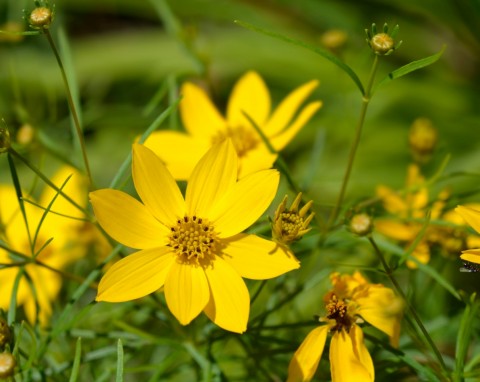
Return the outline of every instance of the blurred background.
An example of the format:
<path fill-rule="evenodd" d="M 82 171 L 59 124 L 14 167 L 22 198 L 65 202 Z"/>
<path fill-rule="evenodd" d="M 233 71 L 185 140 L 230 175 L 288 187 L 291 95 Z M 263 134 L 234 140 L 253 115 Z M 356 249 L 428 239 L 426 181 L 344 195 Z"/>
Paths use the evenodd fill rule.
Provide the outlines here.
<path fill-rule="evenodd" d="M 64 60 L 85 133 L 87 148 L 94 179 L 97 187 L 107 187 L 131 148 L 131 144 L 178 95 L 178 88 L 184 80 L 196 81 L 206 87 L 221 110 L 225 107 L 231 89 L 236 80 L 248 70 L 257 70 L 267 82 L 275 105 L 297 86 L 312 79 L 319 79 L 320 86 L 309 99 L 322 99 L 323 107 L 282 153 L 298 183 L 304 186 L 320 208 L 334 205 L 340 187 L 361 105 L 361 94 L 348 76 L 332 63 L 305 49 L 246 29 L 234 22 L 238 20 L 327 49 L 349 65 L 365 84 L 374 57 L 365 40 L 365 31 L 374 23 L 400 26 L 398 38 L 404 42 L 394 54 L 381 58 L 377 80 L 399 67 L 447 48 L 438 62 L 379 88 L 374 95 L 369 108 L 346 199 L 350 203 L 374 196 L 377 184 L 384 184 L 397 189 L 404 186 L 407 166 L 413 161 L 408 144 L 408 132 L 413 122 L 420 117 L 429 119 L 438 132 L 438 145 L 430 161 L 421 166 L 426 177 L 432 176 L 450 155 L 441 180 L 432 185 L 432 194 L 447 186 L 452 192 L 451 208 L 460 202 L 479 201 L 480 147 L 480 0 L 377 1 L 373 0 L 271 0 L 253 1 L 231 0 L 56 0 L 55 17 L 51 31 Z M 44 35 L 24 36 L 0 33 L 0 117 L 10 130 L 16 149 L 49 172 L 66 160 L 82 168 L 81 157 L 72 127 L 62 79 L 54 56 Z M 0 0 L 0 31 L 28 31 L 23 12 L 34 8 L 33 0 Z M 316 272 L 314 279 L 308 270 L 329 262 L 338 262 L 338 253 L 353 250 L 357 244 L 340 245 L 342 235 L 335 238 L 324 260 L 305 260 L 307 270 L 300 274 L 297 282 L 328 284 L 328 270 Z M 107 326 L 121 319 L 132 305 L 110 305 L 109 315 L 96 306 L 83 324 L 87 327 Z M 129 366 L 138 368 L 131 380 L 146 380 L 141 367 L 167 357 L 171 348 L 143 349 Z M 304 331 L 293 341 L 277 344 L 281 350 L 271 354 L 273 375 L 284 376 L 289 358 Z M 244 351 L 233 346 L 238 355 L 225 361 L 221 368 L 230 380 L 244 380 L 247 371 L 238 369 L 238 363 L 251 367 L 253 361 L 243 361 Z M 311 306 L 321 293 L 313 290 L 303 295 L 297 317 L 307 320 L 317 311 Z M 478 277 L 472 273 L 459 275 L 456 266 L 452 273 L 456 286 L 471 290 L 478 287 Z M 130 316 L 132 326 L 145 324 L 154 308 L 147 305 Z M 172 113 L 161 128 L 183 130 L 177 113 Z M 6 157 L 0 157 L 0 181 L 11 183 Z M 202 321 L 187 328 L 187 332 L 201 332 Z M 445 300 L 429 312 L 431 316 L 450 303 Z M 182 359 L 177 357 L 166 369 L 176 367 Z M 370 259 L 366 250 L 356 249 L 360 255 Z M 129 346 L 138 350 L 142 342 L 132 342 Z M 253 312 L 263 309 L 260 299 Z M 435 322 L 437 329 L 447 321 Z M 186 365 L 185 376 L 192 372 Z M 33 176 L 25 169 L 24 177 Z"/>

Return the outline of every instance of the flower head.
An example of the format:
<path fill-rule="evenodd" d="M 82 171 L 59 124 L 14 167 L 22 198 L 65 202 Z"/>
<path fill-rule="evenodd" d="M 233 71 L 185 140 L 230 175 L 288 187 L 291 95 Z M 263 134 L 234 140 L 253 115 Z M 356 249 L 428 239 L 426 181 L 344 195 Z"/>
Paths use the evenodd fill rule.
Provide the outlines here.
<path fill-rule="evenodd" d="M 263 79 L 255 72 L 249 71 L 235 85 L 228 102 L 226 116 L 222 116 L 203 89 L 187 81 L 181 88 L 182 100 L 180 104 L 180 115 L 188 134 L 171 131 L 156 131 L 146 140 L 145 145 L 154 151 L 164 162 L 175 179 L 188 179 L 197 162 L 213 144 L 218 143 L 230 138 L 238 156 L 239 176 L 242 177 L 257 170 L 270 169 L 278 156 L 270 151 L 249 119 L 250 117 L 269 141 L 275 151 L 280 151 L 288 144 L 321 106 L 321 102 L 317 101 L 309 103 L 298 113 L 299 107 L 317 86 L 319 82 L 314 80 L 301 86 L 288 95 L 272 113 L 270 95 Z"/>
<path fill-rule="evenodd" d="M 133 178 L 136 190 L 142 202 L 122 192 L 110 189 L 94 191 L 90 195 L 95 214 L 100 224 L 114 239 L 127 246 L 140 250 L 115 263 L 100 280 L 97 301 L 120 302 L 140 298 L 156 291 L 163 287 L 167 306 L 181 324 L 186 325 L 203 311 L 218 326 L 234 332 L 242 332 L 246 330 L 249 312 L 249 294 L 242 277 L 258 280 L 272 278 L 299 267 L 298 262 L 293 255 L 273 242 L 254 235 L 240 233 L 261 216 L 274 198 L 279 183 L 279 173 L 275 170 L 263 170 L 247 176 L 237 181 L 238 158 L 230 139 L 214 146 L 203 156 L 191 174 L 184 199 L 174 179 L 161 160 L 147 147 L 137 144 L 133 145 Z"/>
<path fill-rule="evenodd" d="M 331 333 L 330 354 L 331 375 L 333 382 L 364 381 L 374 381 L 374 369 L 372 360 L 363 340 L 363 332 L 359 325 L 366 321 L 389 336 L 392 346 L 398 346 L 398 343 L 403 306 L 392 290 L 380 284 L 371 284 L 357 271 L 353 276 L 335 273 L 331 275 L 331 279 L 333 287 L 324 297 L 326 315 L 319 320 L 325 324 L 314 329 L 309 333 L 296 352 L 289 365 L 288 382 L 309 381 L 313 378 L 321 358 L 328 334 Z"/>
<path fill-rule="evenodd" d="M 0 237 L 12 251 L 0 250 L 0 263 L 13 265 L 0 269 L 0 308 L 8 309 L 14 284 L 22 264 L 30 282 L 24 276 L 20 280 L 16 299 L 18 305 L 23 305 L 28 320 L 33 323 L 37 317 L 42 325 L 47 324 L 52 311 L 51 303 L 56 299 L 61 287 L 61 276 L 49 268 L 61 270 L 69 263 L 83 255 L 85 247 L 75 245 L 77 237 L 77 228 L 84 223 L 67 217 L 80 218 L 84 216 L 64 198 L 51 189 L 47 187 L 42 194 L 38 203 L 46 209 L 50 206 L 49 211 L 42 220 L 45 211 L 29 203 L 24 203 L 28 227 L 20 211 L 15 188 L 9 185 L 1 185 L 0 190 Z M 63 187 L 62 191 L 82 206 L 86 204 L 86 194 L 83 179 L 75 169 L 68 167 L 62 167 L 52 178 L 52 182 L 59 187 Z M 24 193 L 22 198 L 34 201 Z"/>
<path fill-rule="evenodd" d="M 367 42 L 370 47 L 375 54 L 380 56 L 385 55 L 389 55 L 393 53 L 401 45 L 402 40 L 395 44 L 395 38 L 399 30 L 399 26 L 396 25 L 389 34 L 389 28 L 387 23 L 384 24 L 382 33 L 377 33 L 377 28 L 374 22 L 371 27 L 371 31 L 365 28 L 365 30 L 367 37 Z"/>
<path fill-rule="evenodd" d="M 273 221 L 272 234 L 274 240 L 284 244 L 288 244 L 299 239 L 304 235 L 310 231 L 309 225 L 314 216 L 313 212 L 306 216 L 314 201 L 307 202 L 299 211 L 299 205 L 302 197 L 302 193 L 299 193 L 288 210 L 286 209 L 287 199 L 287 195 L 286 195 L 277 209 L 276 209 Z"/>

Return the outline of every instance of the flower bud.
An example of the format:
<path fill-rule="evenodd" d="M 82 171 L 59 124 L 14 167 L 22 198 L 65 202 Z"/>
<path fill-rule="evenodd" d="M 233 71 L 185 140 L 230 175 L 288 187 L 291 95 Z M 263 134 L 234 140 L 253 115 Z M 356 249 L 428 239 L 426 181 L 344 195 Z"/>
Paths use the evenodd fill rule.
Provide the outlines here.
<path fill-rule="evenodd" d="M 46 7 L 36 7 L 31 13 L 29 17 L 29 23 L 32 28 L 37 29 L 48 29 L 53 21 L 53 13 L 51 9 Z"/>
<path fill-rule="evenodd" d="M 373 229 L 373 220 L 368 214 L 364 213 L 360 213 L 354 215 L 350 220 L 348 225 L 348 229 L 353 233 L 360 236 L 365 236 L 371 233 Z"/>
<path fill-rule="evenodd" d="M 383 28 L 383 32 L 377 34 L 377 28 L 375 24 L 372 24 L 371 31 L 366 28 L 367 42 L 372 50 L 376 55 L 389 55 L 395 51 L 401 45 L 402 40 L 395 44 L 395 38 L 397 34 L 399 29 L 397 24 L 389 34 L 389 28 L 387 24 L 384 24 Z"/>
<path fill-rule="evenodd" d="M 408 137 L 409 145 L 414 159 L 419 162 L 424 162 L 429 159 L 436 146 L 438 138 L 438 133 L 430 120 L 426 118 L 417 118 L 413 123 L 410 129 Z"/>
<path fill-rule="evenodd" d="M 29 124 L 28 123 L 23 125 L 18 129 L 18 130 L 16 134 L 16 142 L 22 145 L 27 145 L 32 142 L 33 139 L 35 134 L 34 128 Z"/>
<path fill-rule="evenodd" d="M 11 342 L 12 336 L 11 331 L 7 323 L 4 318 L 0 317 L 0 349 L 2 349 L 8 344 Z"/>
<path fill-rule="evenodd" d="M 275 213 L 272 230 L 273 239 L 278 242 L 284 244 L 288 244 L 299 239 L 308 232 L 312 229 L 308 227 L 314 216 L 314 213 L 310 213 L 307 218 L 305 216 L 312 205 L 314 201 L 310 201 L 303 206 L 300 210 L 298 208 L 303 194 L 299 193 L 293 202 L 289 210 L 286 210 L 286 205 L 288 196 L 285 196 Z"/>
<path fill-rule="evenodd" d="M 336 50 L 343 46 L 346 42 L 348 37 L 346 32 L 342 30 L 338 29 L 330 29 L 325 32 L 321 35 L 320 40 L 323 46 L 328 49 L 332 50 Z"/>
<path fill-rule="evenodd" d="M 8 151 L 10 147 L 10 135 L 8 129 L 5 127 L 0 127 L 0 153 L 3 153 Z"/>
<path fill-rule="evenodd" d="M 16 363 L 15 359 L 12 354 L 8 353 L 1 353 L 0 356 L 0 378 L 6 378 L 12 376 L 13 376 Z"/>

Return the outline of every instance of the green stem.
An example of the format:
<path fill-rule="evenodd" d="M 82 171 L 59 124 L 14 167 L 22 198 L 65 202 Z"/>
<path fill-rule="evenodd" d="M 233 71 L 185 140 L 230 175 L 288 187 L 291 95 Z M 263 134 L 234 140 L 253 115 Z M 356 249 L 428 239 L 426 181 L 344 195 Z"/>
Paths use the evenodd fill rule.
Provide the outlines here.
<path fill-rule="evenodd" d="M 374 80 L 377 69 L 378 68 L 379 56 L 375 55 L 370 74 L 367 86 L 363 95 L 362 102 L 362 106 L 359 119 L 356 128 L 354 140 L 351 147 L 346 170 L 344 176 L 340 192 L 335 206 L 330 216 L 327 226 L 327 231 L 331 228 L 338 216 L 340 207 L 341 207 L 344 198 L 351 172 L 355 158 L 357 149 L 358 148 L 368 106 L 371 99 L 371 93 Z"/>
<path fill-rule="evenodd" d="M 88 217 L 90 216 L 87 210 L 81 206 L 70 197 L 66 194 L 60 189 L 52 182 L 37 168 L 32 164 L 25 158 L 17 152 L 11 147 L 9 149 L 9 153 L 13 156 L 18 159 L 22 162 L 28 167 L 41 179 L 50 187 L 55 190 L 59 194 L 63 196 L 63 197 L 80 211 Z"/>
<path fill-rule="evenodd" d="M 61 58 L 50 33 L 46 27 L 43 31 L 50 45 L 55 56 L 62 75 L 63 80 L 66 90 L 67 99 L 70 109 L 79 141 L 83 158 L 84 163 L 87 176 L 89 180 L 89 184 L 90 188 L 94 187 L 87 155 L 85 142 L 82 129 L 80 123 L 76 108 L 73 99 L 70 87 L 68 81 L 66 73 Z"/>
<path fill-rule="evenodd" d="M 441 367 L 443 372 L 446 373 L 446 366 L 443 359 L 441 354 L 437 348 L 423 324 L 421 320 L 416 311 L 407 298 L 394 276 L 392 270 L 387 263 L 383 254 L 379 247 L 377 245 L 373 237 L 369 236 L 368 239 L 375 251 L 383 267 L 388 278 L 389 278 L 395 289 L 405 303 L 408 310 L 413 318 L 420 329 L 423 335 L 429 346 L 435 355 Z"/>

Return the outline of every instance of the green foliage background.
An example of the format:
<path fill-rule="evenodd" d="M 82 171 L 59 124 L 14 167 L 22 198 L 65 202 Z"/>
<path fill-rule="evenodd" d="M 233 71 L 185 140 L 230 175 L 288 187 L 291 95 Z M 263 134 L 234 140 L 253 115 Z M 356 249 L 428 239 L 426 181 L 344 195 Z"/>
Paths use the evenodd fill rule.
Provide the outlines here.
<path fill-rule="evenodd" d="M 441 179 L 432 186 L 432 195 L 447 185 L 454 194 L 449 207 L 468 201 L 480 201 L 478 182 L 480 174 L 480 0 L 373 1 L 303 0 L 292 1 L 188 0 L 171 1 L 103 0 L 58 0 L 52 33 L 61 49 L 80 109 L 93 176 L 97 187 L 107 187 L 131 148 L 131 144 L 176 97 L 177 86 L 186 78 L 209 85 L 216 103 L 224 108 L 233 84 L 246 70 L 256 70 L 265 78 L 276 104 L 295 87 L 315 77 L 322 83 L 311 98 L 323 100 L 324 106 L 282 154 L 297 182 L 307 188 L 318 209 L 327 211 L 334 205 L 341 183 L 361 103 L 361 94 L 343 71 L 310 51 L 243 28 L 233 21 L 239 20 L 320 46 L 322 33 L 337 28 L 347 33 L 346 44 L 334 52 L 365 81 L 373 59 L 363 33 L 372 23 L 400 25 L 399 39 L 404 43 L 393 55 L 382 58 L 377 79 L 406 63 L 437 53 L 445 43 L 446 50 L 438 63 L 380 87 L 372 99 L 347 194 L 347 205 L 373 196 L 378 183 L 403 188 L 407 164 L 411 162 L 407 139 L 408 130 L 416 117 L 428 117 L 439 131 L 439 144 L 433 158 L 423 169 L 427 178 L 434 175 L 447 156 L 451 155 Z M 342 229 L 332 234 L 321 248 L 315 248 L 316 231 L 297 246 L 302 270 L 268 282 L 253 304 L 249 329 L 243 337 L 221 331 L 202 316 L 186 327 L 180 327 L 165 307 L 162 295 L 124 304 L 93 304 L 95 292 L 91 289 L 78 300 L 65 327 L 49 346 L 47 359 L 34 361 L 46 380 L 67 380 L 71 375 L 77 337 L 83 337 L 78 381 L 114 381 L 119 354 L 117 339 L 121 339 L 125 381 L 190 380 L 284 380 L 291 355 L 314 324 L 313 315 L 320 313 L 321 299 L 328 287 L 328 273 L 363 268 L 371 279 L 388 285 L 388 279 L 371 270 L 377 263 L 369 244 Z M 20 43 L 0 42 L 0 115 L 13 134 L 25 122 L 37 129 L 38 141 L 23 152 L 33 163 L 42 163 L 48 174 L 62 161 L 72 162 L 82 168 L 58 66 L 45 38 L 27 35 Z M 456 339 L 464 306 L 424 273 L 399 273 L 400 279 L 409 285 L 407 292 L 417 307 L 430 333 L 452 366 Z M 377 380 L 401 380 L 415 374 L 422 380 L 429 380 L 374 342 L 369 343 L 376 363 Z M 438 258 L 431 263 L 455 288 L 471 293 L 479 290 L 479 274 L 459 272 L 460 262 Z M 22 22 L 22 9 L 33 9 L 33 3 L 21 0 L 0 0 L 0 22 Z M 68 283 L 56 307 L 57 313 L 79 285 Z M 404 335 L 401 346 L 413 360 L 417 355 L 415 345 Z M 177 113 L 173 113 L 161 128 L 182 129 Z M 10 183 L 7 161 L 0 157 L 0 181 Z M 329 364 L 323 360 L 317 380 L 329 380 Z M 478 358 L 480 342 L 473 339 L 469 354 Z M 479 331 L 478 318 L 470 323 L 475 337 Z M 20 168 L 23 179 L 34 179 L 30 171 Z M 288 190 L 285 183 L 278 195 L 277 203 Z M 267 221 L 256 229 L 268 234 Z M 251 296 L 261 284 L 251 282 Z M 40 380 L 41 373 L 33 372 L 31 378 Z M 81 263 L 74 271 L 87 272 Z M 283 304 L 271 314 L 264 314 L 279 304 Z M 58 324 L 58 314 L 53 317 L 52 325 Z M 258 329 L 261 323 L 272 329 Z"/>

